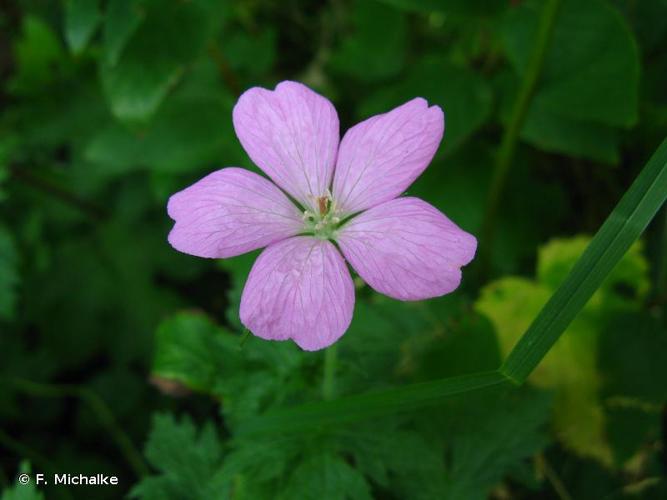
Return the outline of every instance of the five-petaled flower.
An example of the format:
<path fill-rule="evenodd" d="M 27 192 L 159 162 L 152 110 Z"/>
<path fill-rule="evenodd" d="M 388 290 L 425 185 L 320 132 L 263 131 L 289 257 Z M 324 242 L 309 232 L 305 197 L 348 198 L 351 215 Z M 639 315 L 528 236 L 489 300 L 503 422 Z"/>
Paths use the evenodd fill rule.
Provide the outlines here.
<path fill-rule="evenodd" d="M 456 289 L 461 281 L 461 268 L 474 258 L 476 239 L 458 227 L 434 207 L 415 197 L 399 197 L 431 162 L 444 133 L 443 111 L 418 97 L 386 113 L 372 117 L 351 128 L 340 141 L 338 116 L 331 102 L 300 83 L 284 81 L 274 91 L 254 87 L 242 94 L 233 111 L 233 122 L 239 140 L 254 163 L 272 180 L 235 166 L 218 170 L 169 198 L 168 213 L 176 222 L 168 238 L 172 246 L 181 252 L 207 258 L 227 258 L 266 247 L 255 262 L 244 288 L 240 308 L 240 320 L 254 335 L 270 340 L 294 340 L 303 350 L 317 350 L 328 346 L 341 337 L 351 323 L 355 299 L 354 285 L 344 258 L 370 287 L 383 294 L 401 300 L 418 300 L 444 295 Z"/>

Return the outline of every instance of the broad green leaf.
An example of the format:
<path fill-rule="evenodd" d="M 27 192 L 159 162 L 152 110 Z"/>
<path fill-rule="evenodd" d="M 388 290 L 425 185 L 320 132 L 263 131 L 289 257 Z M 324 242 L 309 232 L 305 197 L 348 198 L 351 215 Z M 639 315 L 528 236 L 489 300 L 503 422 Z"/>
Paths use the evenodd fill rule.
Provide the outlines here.
<path fill-rule="evenodd" d="M 353 31 L 347 37 L 343 38 L 339 46 L 332 54 L 330 63 L 333 70 L 360 80 L 370 82 L 384 79 L 398 73 L 403 65 L 406 41 L 406 20 L 401 12 L 386 6 L 374 0 L 363 0 L 355 2 L 352 14 Z M 373 53 L 373 57 L 368 57 L 369 53 Z M 393 34 L 387 38 L 387 33 Z"/>
<path fill-rule="evenodd" d="M 18 94 L 30 94 L 42 90 L 44 86 L 53 82 L 61 69 L 60 65 L 64 59 L 64 52 L 60 41 L 49 25 L 38 18 L 29 15 L 23 18 L 20 37 L 14 42 L 14 54 L 17 68 L 8 84 L 10 90 Z"/>
<path fill-rule="evenodd" d="M 453 65 L 443 60 L 442 56 L 428 56 L 417 62 L 405 78 L 399 83 L 392 86 L 386 86 L 363 103 L 360 108 L 359 118 L 366 118 L 371 115 L 384 112 L 417 96 L 421 96 L 428 100 L 430 105 L 439 105 L 445 113 L 446 131 L 441 148 L 447 155 L 453 151 L 487 120 L 491 110 L 492 94 L 486 82 L 477 74 L 465 68 Z"/>
<path fill-rule="evenodd" d="M 619 130 L 613 127 L 588 121 L 570 119 L 546 109 L 538 102 L 534 102 L 527 114 L 521 134 L 522 138 L 544 151 L 556 153 L 563 153 L 577 157 L 585 158 L 608 164 L 617 164 L 620 157 L 619 151 L 621 134 Z"/>
<path fill-rule="evenodd" d="M 81 53 L 87 46 L 97 29 L 102 17 L 100 10 L 100 0 L 65 0 L 65 37 L 71 51 L 75 54 Z"/>
<path fill-rule="evenodd" d="M 362 475 L 339 457 L 333 454 L 322 451 L 305 459 L 294 471 L 284 490 L 277 498 L 284 500 L 300 499 L 307 500 L 371 500 L 370 487 Z"/>
<path fill-rule="evenodd" d="M 144 0 L 109 0 L 106 9 L 103 29 L 104 51 L 105 63 L 110 66 L 114 66 L 117 62 L 122 52 L 133 35 L 145 18 L 146 12 L 142 5 Z"/>
<path fill-rule="evenodd" d="M 150 463 L 159 471 L 159 475 L 149 477 L 144 479 L 131 490 L 130 498 L 151 499 L 178 500 L 189 498 L 213 498 L 217 496 L 217 487 L 212 481 L 222 459 L 222 449 L 217 433 L 210 422 L 199 431 L 187 416 L 178 421 L 170 414 L 155 414 L 153 424 L 145 450 L 146 456 Z"/>
<path fill-rule="evenodd" d="M 104 88 L 114 115 L 123 121 L 132 122 L 140 122 L 148 120 L 183 74 L 187 65 L 202 51 L 216 21 L 215 13 L 206 6 L 204 0 L 185 2 L 174 0 L 159 1 L 155 0 L 147 0 L 145 7 L 146 11 L 146 19 L 135 30 L 115 64 L 101 62 L 101 75 Z M 129 32 L 133 31 L 131 26 L 124 29 Z"/>
<path fill-rule="evenodd" d="M 13 237 L 8 228 L 0 224 L 0 321 L 4 319 L 9 319 L 13 318 L 17 297 L 17 287 L 19 283 L 19 254 Z"/>
<path fill-rule="evenodd" d="M 112 123 L 100 129 L 87 146 L 84 153 L 86 160 L 103 168 L 103 172 L 109 175 L 118 175 L 132 170 L 147 169 L 157 172 L 171 173 L 178 172 L 202 172 L 223 166 L 236 164 L 241 153 L 232 130 L 231 121 L 231 103 L 228 96 L 219 93 L 207 96 L 191 95 L 174 95 L 155 115 L 149 126 L 136 130 L 117 123 Z"/>
<path fill-rule="evenodd" d="M 618 160 L 617 140 L 611 127 L 630 127 L 636 123 L 638 111 L 639 58 L 636 44 L 623 19 L 617 11 L 601 0 L 583 2 L 564 0 L 559 8 L 551 40 L 545 57 L 538 87 L 530 106 L 522 132 L 523 138 L 550 151 L 562 152 L 611 163 Z M 519 76 L 523 75 L 527 68 L 531 47 L 536 34 L 541 3 L 532 1 L 524 3 L 509 11 L 503 26 L 503 33 L 507 55 Z"/>
<path fill-rule="evenodd" d="M 664 202 L 667 195 L 667 139 L 659 147 L 602 226 L 568 275 L 543 308 L 514 348 L 501 368 L 501 372 L 519 383 L 523 382 L 535 368 L 575 317 L 602 284 L 609 274 L 639 236 Z"/>
<path fill-rule="evenodd" d="M 630 249 L 583 310 L 530 376 L 529 380 L 539 387 L 556 390 L 556 401 L 554 411 L 554 424 L 558 437 L 568 446 L 579 453 L 597 458 L 605 463 L 611 462 L 611 453 L 605 434 L 604 412 L 600 400 L 600 376 L 597 370 L 597 343 L 602 330 L 603 318 L 612 313 L 639 306 L 639 300 L 648 288 L 647 265 L 640 252 L 641 246 L 637 244 Z M 570 270 L 589 242 L 585 236 L 567 240 L 554 240 L 539 250 L 536 282 L 520 278 L 508 277 L 486 285 L 476 305 L 477 309 L 488 316 L 494 324 L 505 356 L 509 353 L 523 332 Z M 619 295 L 616 288 L 621 283 L 631 296 Z"/>

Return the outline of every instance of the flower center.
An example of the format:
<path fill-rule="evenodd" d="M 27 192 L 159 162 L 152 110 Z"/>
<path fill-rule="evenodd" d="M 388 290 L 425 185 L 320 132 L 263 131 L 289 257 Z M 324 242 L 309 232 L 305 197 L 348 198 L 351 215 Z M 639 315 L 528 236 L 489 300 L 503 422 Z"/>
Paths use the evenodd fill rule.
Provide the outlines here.
<path fill-rule="evenodd" d="M 331 194 L 328 190 L 326 195 L 315 198 L 317 210 L 305 210 L 303 214 L 303 218 L 306 230 L 313 233 L 314 236 L 323 239 L 328 239 L 333 238 L 340 222 L 340 218 Z"/>

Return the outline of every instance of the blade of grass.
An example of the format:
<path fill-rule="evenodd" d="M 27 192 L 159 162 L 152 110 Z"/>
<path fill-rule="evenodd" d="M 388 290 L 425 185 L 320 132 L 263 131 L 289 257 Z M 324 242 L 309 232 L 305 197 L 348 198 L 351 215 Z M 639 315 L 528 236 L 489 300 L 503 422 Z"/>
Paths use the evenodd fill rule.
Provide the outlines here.
<path fill-rule="evenodd" d="M 291 408 L 273 410 L 259 417 L 246 421 L 237 429 L 236 436 L 245 436 L 260 433 L 283 432 L 300 432 L 307 428 L 323 427 L 332 424 L 348 423 L 384 415 L 418 409 L 435 404 L 450 396 L 509 382 L 507 379 L 497 371 L 493 371 L 455 377 L 434 381 L 414 384 L 332 400 L 310 403 Z"/>
<path fill-rule="evenodd" d="M 667 138 L 662 143 L 629 189 L 604 223 L 567 277 L 540 312 L 531 325 L 515 346 L 499 370 L 516 383 L 522 383 L 535 368 L 629 248 L 635 242 L 667 198 Z"/>

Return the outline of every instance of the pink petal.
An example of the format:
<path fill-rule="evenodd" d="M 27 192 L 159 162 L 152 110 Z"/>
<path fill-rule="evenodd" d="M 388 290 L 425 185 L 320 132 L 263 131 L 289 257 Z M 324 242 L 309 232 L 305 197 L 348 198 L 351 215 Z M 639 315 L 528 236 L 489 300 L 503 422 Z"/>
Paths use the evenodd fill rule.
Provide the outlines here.
<path fill-rule="evenodd" d="M 339 209 L 346 213 L 356 212 L 395 198 L 405 191 L 430 163 L 438 147 L 444 133 L 444 114 L 438 106 L 429 107 L 423 98 L 416 98 L 386 113 L 374 116 L 356 125 L 347 132 L 341 141 L 333 184 L 333 194 Z"/>
<path fill-rule="evenodd" d="M 443 295 L 451 292 L 459 286 L 461 279 L 461 267 L 472 261 L 476 248 L 476 238 L 462 230 L 434 207 L 417 198 L 406 197 L 393 200 L 372 208 L 356 217 L 341 228 L 337 240 L 344 255 L 361 277 L 375 290 L 391 297 L 402 300 L 419 300 Z"/>
<path fill-rule="evenodd" d="M 240 317 L 243 324 L 255 335 L 268 340 L 294 340 L 302 349 L 312 351 L 329 346 L 342 336 L 350 324 L 354 306 L 354 288 L 352 280 L 343 258 L 331 242 L 306 236 L 297 236 L 272 245 L 265 249 L 254 264 L 243 291 L 240 308 Z"/>
<path fill-rule="evenodd" d="M 199 257 L 224 258 L 242 254 L 296 234 L 302 230 L 303 224 L 299 210 L 274 184 L 254 173 L 240 168 L 230 167 L 212 173 L 185 189 L 171 196 L 168 203 L 168 214 L 176 222 L 168 237 L 169 242 L 176 250 Z"/>
<path fill-rule="evenodd" d="M 339 121 L 334 107 L 328 100 L 300 83 L 285 80 L 272 91 L 257 87 L 251 88 L 241 95 L 233 111 L 233 121 L 238 138 L 250 157 L 272 180 L 305 206 L 317 208 L 314 198 L 325 195 L 332 178 L 339 141 Z"/>

